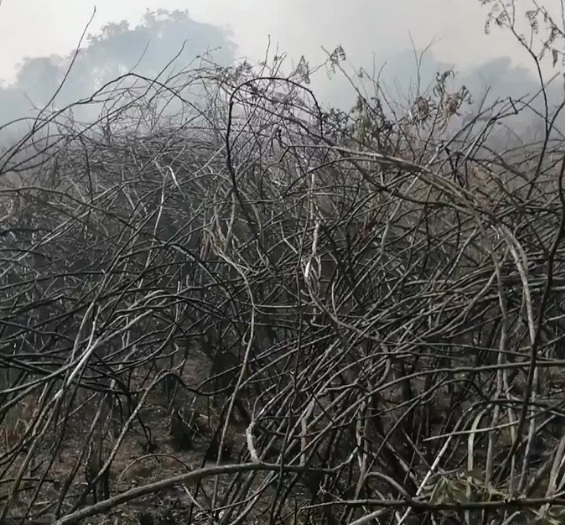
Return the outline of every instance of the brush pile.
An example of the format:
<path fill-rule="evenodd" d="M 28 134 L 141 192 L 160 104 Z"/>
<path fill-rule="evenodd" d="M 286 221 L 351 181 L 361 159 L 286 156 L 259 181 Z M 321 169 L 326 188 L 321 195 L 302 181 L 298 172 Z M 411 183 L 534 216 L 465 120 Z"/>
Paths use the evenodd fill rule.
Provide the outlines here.
<path fill-rule="evenodd" d="M 158 109 L 181 93 L 184 85 L 106 86 L 105 98 L 115 95 L 121 102 L 93 125 L 81 125 L 60 112 L 38 121 L 28 137 L 2 155 L 0 202 L 0 433 L 0 522 L 74 522 L 109 511 L 126 523 L 151 519 L 151 494 L 167 489 L 183 522 L 238 523 L 448 523 L 447 519 L 479 523 L 525 522 L 542 514 L 557 523 L 565 519 L 563 492 L 565 366 L 565 206 L 560 141 L 503 150 L 493 147 L 495 125 L 516 110 L 518 102 L 488 108 L 492 118 L 457 119 L 467 93 L 448 93 L 442 76 L 434 90 L 405 109 L 361 96 L 352 112 L 322 110 L 304 83 L 244 67 L 193 72 L 206 88 L 207 100 L 168 120 L 157 119 Z M 178 451 L 171 443 L 168 420 L 182 408 L 214 421 L 215 456 L 206 458 L 193 446 Z M 97 479 L 110 483 L 107 507 L 98 507 L 88 498 Z M 98 476 L 84 477 L 93 442 L 99 444 Z M 151 489 L 150 485 L 203 467 L 204 474 Z M 220 452 L 229 440 L 230 460 Z"/>

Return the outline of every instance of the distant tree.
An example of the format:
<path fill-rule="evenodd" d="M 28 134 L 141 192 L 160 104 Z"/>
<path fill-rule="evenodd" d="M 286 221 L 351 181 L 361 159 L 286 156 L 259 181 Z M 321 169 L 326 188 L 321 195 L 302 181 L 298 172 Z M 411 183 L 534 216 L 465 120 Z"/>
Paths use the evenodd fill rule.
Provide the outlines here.
<path fill-rule="evenodd" d="M 215 63 L 228 66 L 234 60 L 235 46 L 230 40 L 229 35 L 221 28 L 194 21 L 187 11 L 147 11 L 141 23 L 134 26 L 125 21 L 106 25 L 99 34 L 89 36 L 76 57 L 64 86 L 55 100 L 55 106 L 60 107 L 92 94 L 95 89 L 132 70 L 152 79 L 182 50 L 168 73 L 184 68 L 209 51 Z M 40 108 L 49 102 L 64 79 L 75 53 L 64 56 L 56 55 L 26 59 L 20 67 L 15 80 L 11 85 L 0 87 L 0 124 L 28 115 L 35 108 Z"/>
<path fill-rule="evenodd" d="M 93 75 L 98 83 L 110 81 L 117 76 L 135 68 L 136 72 L 149 77 L 154 77 L 175 55 L 186 44 L 176 63 L 182 68 L 208 51 L 213 51 L 214 62 L 223 65 L 228 65 L 233 61 L 235 48 L 224 30 L 211 25 L 194 21 L 190 17 L 188 11 L 177 11 L 171 12 L 159 10 L 146 12 L 142 23 L 133 27 L 126 21 L 106 25 L 100 34 L 89 37 L 89 42 L 75 68 L 75 76 L 91 80 Z"/>

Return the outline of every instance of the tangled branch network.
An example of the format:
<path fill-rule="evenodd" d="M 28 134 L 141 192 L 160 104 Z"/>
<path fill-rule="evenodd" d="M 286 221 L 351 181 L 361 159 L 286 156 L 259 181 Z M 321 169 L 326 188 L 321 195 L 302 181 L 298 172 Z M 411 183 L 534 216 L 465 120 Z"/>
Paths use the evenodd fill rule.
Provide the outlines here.
<path fill-rule="evenodd" d="M 542 518 L 560 524 L 564 518 L 564 438 L 565 366 L 563 292 L 565 288 L 563 172 L 558 140 L 500 151 L 490 142 L 495 123 L 529 107 L 515 103 L 488 108 L 491 118 L 458 119 L 456 111 L 466 100 L 439 88 L 410 107 L 387 106 L 384 98 L 360 99 L 351 112 L 322 110 L 303 81 L 244 65 L 229 69 L 209 67 L 180 74 L 163 83 L 131 75 L 101 88 L 92 98 L 107 104 L 96 124 L 80 124 L 67 109 L 37 117 L 28 135 L 1 156 L 0 223 L 0 479 L 1 523 L 136 523 L 398 523 L 523 523 Z M 195 104 L 185 94 L 197 88 L 206 102 Z M 179 114 L 163 116 L 169 104 L 178 104 Z"/>

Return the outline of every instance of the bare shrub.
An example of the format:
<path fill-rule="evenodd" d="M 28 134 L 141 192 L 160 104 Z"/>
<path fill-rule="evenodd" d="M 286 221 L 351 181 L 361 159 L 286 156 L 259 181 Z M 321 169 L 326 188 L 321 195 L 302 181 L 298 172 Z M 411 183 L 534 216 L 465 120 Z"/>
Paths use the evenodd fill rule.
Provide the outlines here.
<path fill-rule="evenodd" d="M 0 159 L 11 184 L 2 188 L 1 284 L 0 363 L 2 367 L 0 469 L 1 521 L 32 519 L 66 524 L 110 512 L 124 520 L 207 520 L 211 523 L 427 523 L 455 518 L 471 523 L 509 523 L 513 512 L 530 519 L 548 503 L 554 518 L 562 511 L 560 466 L 563 458 L 563 304 L 563 163 L 552 158 L 557 142 L 515 150 L 493 150 L 488 140 L 495 123 L 529 107 L 525 101 L 504 101 L 490 108 L 491 122 L 457 117 L 469 99 L 466 90 L 448 91 L 445 74 L 438 74 L 437 85 L 403 108 L 377 89 L 374 100 L 361 94 L 351 113 L 322 109 L 308 88 L 305 65 L 288 77 L 279 76 L 277 58 L 272 67 L 203 68 L 162 83 L 137 78 L 136 87 L 105 86 L 95 97 L 121 98 L 119 109 L 108 109 L 94 125 L 82 125 L 55 113 L 47 123 L 58 132 L 42 143 L 39 130 Z M 202 82 L 209 98 L 160 127 L 155 102 L 177 94 L 190 82 Z M 330 56 L 334 69 L 340 69 L 340 53 Z M 39 150 L 35 166 L 28 163 L 33 149 Z"/>

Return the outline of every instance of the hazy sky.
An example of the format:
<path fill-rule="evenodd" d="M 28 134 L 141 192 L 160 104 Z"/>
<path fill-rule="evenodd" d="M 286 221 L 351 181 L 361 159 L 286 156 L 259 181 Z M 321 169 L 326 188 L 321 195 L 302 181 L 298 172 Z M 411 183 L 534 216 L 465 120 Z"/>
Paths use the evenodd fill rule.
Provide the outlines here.
<path fill-rule="evenodd" d="M 510 56 L 515 63 L 523 63 L 527 58 L 510 36 L 499 31 L 485 37 L 483 30 L 486 12 L 478 0 L 317 0 L 38 0 L 2 0 L 0 7 L 0 78 L 11 80 L 17 65 L 23 58 L 68 53 L 76 44 L 96 5 L 97 12 L 91 28 L 94 32 L 107 23 L 125 20 L 138 21 L 147 9 L 188 9 L 195 20 L 229 27 L 242 55 L 257 59 L 263 55 L 270 35 L 272 42 L 295 58 L 303 54 L 314 61 L 323 57 L 321 45 L 331 50 L 340 43 L 354 64 L 367 63 L 374 54 L 379 65 L 389 55 L 411 46 L 411 38 L 419 49 L 434 41 L 432 49 L 437 59 L 456 64 L 460 70 L 499 56 Z"/>

